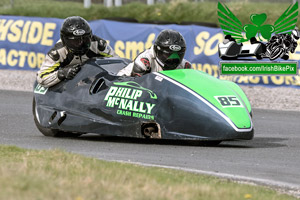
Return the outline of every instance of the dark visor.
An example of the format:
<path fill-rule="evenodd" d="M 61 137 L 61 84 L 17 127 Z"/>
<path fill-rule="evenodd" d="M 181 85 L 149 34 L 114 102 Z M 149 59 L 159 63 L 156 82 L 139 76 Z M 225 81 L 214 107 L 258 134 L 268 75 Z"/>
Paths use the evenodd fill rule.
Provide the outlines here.
<path fill-rule="evenodd" d="M 157 51 L 157 55 L 160 60 L 165 64 L 170 65 L 176 65 L 180 64 L 184 56 L 185 52 L 185 48 L 183 48 L 179 51 L 173 51 L 168 48 L 164 48 L 166 49 L 161 49 Z"/>
<path fill-rule="evenodd" d="M 76 49 L 85 48 L 88 46 L 90 46 L 91 40 L 90 35 L 84 35 L 86 36 L 74 37 L 67 37 L 65 40 L 66 45 L 71 49 L 75 49 L 76 51 Z"/>

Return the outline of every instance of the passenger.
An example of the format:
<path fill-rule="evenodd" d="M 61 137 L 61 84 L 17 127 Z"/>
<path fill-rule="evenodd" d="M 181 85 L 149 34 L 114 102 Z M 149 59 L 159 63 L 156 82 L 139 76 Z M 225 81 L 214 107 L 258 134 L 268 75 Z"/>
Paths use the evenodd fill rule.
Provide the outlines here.
<path fill-rule="evenodd" d="M 172 30 L 163 30 L 158 36 L 151 48 L 146 50 L 137 56 L 134 61 L 118 72 L 117 76 L 141 76 L 151 72 L 156 72 L 164 70 L 185 69 L 191 69 L 191 65 L 188 61 L 183 58 L 185 54 L 186 49 L 186 45 L 185 41 L 183 37 L 179 32 Z"/>
<path fill-rule="evenodd" d="M 65 19 L 61 28 L 60 33 L 60 39 L 55 45 L 47 54 L 42 64 L 40 69 L 37 74 L 37 82 L 45 87 L 50 87 L 66 79 L 71 80 L 79 72 L 81 64 L 90 58 L 97 57 L 110 57 L 117 56 L 111 47 L 107 43 L 104 39 L 92 34 L 92 31 L 87 21 L 81 17 L 77 16 L 73 16 Z"/>

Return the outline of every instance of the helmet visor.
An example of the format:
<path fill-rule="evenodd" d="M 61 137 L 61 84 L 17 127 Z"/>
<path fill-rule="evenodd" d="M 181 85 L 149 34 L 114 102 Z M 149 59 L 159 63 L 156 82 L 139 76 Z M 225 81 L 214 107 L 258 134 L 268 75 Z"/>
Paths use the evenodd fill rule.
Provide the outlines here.
<path fill-rule="evenodd" d="M 183 48 L 179 51 L 173 51 L 168 48 L 164 48 L 166 49 L 158 49 L 157 52 L 157 56 L 160 61 L 164 64 L 163 69 L 165 70 L 169 70 L 177 68 L 177 67 L 182 61 L 185 54 L 185 48 Z"/>
<path fill-rule="evenodd" d="M 91 39 L 90 35 L 83 35 L 85 36 L 76 37 L 72 36 L 70 37 L 66 37 L 64 41 L 66 46 L 74 53 L 84 54 L 89 48 L 91 43 Z"/>

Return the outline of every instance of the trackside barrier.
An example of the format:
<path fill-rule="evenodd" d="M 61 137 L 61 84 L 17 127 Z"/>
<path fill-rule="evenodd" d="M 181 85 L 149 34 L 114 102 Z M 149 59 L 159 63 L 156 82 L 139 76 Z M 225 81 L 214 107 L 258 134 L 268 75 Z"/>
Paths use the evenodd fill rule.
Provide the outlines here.
<path fill-rule="evenodd" d="M 159 32 L 164 29 L 173 29 L 179 31 L 186 38 L 187 48 L 185 58 L 191 62 L 194 69 L 201 70 L 221 79 L 225 79 L 233 81 L 240 84 L 251 85 L 278 86 L 283 86 L 300 88 L 300 76 L 220 76 L 219 67 L 218 44 L 223 41 L 223 34 L 221 28 L 213 28 L 195 25 L 176 25 L 172 24 L 166 25 L 159 25 L 135 23 L 129 23 L 104 20 L 89 21 L 94 34 L 106 39 L 120 57 L 125 57 L 129 59 L 134 59 L 138 54 L 151 46 Z M 38 70 L 46 54 L 50 49 L 59 39 L 59 31 L 64 19 L 51 18 L 8 16 L 0 15 L 0 69 L 25 70 Z M 300 60 L 300 47 L 298 46 L 295 53 L 291 55 L 291 60 Z"/>

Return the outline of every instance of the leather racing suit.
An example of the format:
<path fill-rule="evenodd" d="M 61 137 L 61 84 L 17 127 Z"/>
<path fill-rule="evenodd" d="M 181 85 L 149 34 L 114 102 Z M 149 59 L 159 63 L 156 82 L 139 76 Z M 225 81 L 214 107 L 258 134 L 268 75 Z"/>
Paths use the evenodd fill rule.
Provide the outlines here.
<path fill-rule="evenodd" d="M 124 68 L 118 72 L 117 76 L 141 76 L 148 73 L 161 71 L 163 70 L 161 66 L 163 65 L 156 57 L 154 51 L 154 46 L 151 46 L 151 48 L 146 50 L 137 56 L 134 61 L 129 64 Z M 183 59 L 181 63 L 178 65 L 176 69 L 191 69 L 191 64 L 187 60 Z"/>
<path fill-rule="evenodd" d="M 92 34 L 91 40 L 91 44 L 89 49 L 84 55 L 78 56 L 80 55 L 75 55 L 68 51 L 67 47 L 63 45 L 62 41 L 60 40 L 56 43 L 54 47 L 48 52 L 43 63 L 42 64 L 40 69 L 37 73 L 37 82 L 45 87 L 50 87 L 62 81 L 58 78 L 57 73 L 60 68 L 82 64 L 90 58 L 97 57 L 117 57 L 117 56 L 111 47 L 107 43 L 105 40 L 98 37 Z"/>

